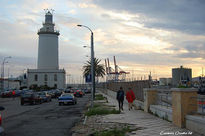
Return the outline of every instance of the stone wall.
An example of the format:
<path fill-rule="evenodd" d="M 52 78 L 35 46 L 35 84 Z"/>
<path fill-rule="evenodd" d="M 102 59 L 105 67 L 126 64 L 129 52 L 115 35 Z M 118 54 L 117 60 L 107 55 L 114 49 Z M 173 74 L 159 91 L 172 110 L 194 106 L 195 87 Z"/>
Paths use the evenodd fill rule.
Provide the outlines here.
<path fill-rule="evenodd" d="M 148 80 L 139 80 L 141 81 L 125 82 L 110 82 L 101 84 L 100 87 L 105 88 L 106 88 L 115 92 L 117 92 L 118 91 L 120 87 L 122 87 L 124 91 L 128 90 L 128 88 L 132 88 L 132 89 L 134 92 L 137 100 L 144 101 L 143 87 L 144 88 L 150 88 L 150 81 Z"/>

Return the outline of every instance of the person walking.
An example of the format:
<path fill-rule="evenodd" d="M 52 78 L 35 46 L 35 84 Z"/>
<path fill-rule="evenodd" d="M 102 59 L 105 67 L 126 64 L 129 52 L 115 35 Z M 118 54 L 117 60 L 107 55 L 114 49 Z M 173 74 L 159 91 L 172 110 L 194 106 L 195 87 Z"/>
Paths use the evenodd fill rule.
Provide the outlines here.
<path fill-rule="evenodd" d="M 123 106 L 124 96 L 124 92 L 122 87 L 120 87 L 120 89 L 117 93 L 117 98 L 119 106 L 119 111 L 123 110 Z"/>
<path fill-rule="evenodd" d="M 128 107 L 129 111 L 131 108 L 132 110 L 133 102 L 135 99 L 135 95 L 131 88 L 129 88 L 129 89 L 126 93 L 126 98 L 129 104 L 128 103 Z"/>

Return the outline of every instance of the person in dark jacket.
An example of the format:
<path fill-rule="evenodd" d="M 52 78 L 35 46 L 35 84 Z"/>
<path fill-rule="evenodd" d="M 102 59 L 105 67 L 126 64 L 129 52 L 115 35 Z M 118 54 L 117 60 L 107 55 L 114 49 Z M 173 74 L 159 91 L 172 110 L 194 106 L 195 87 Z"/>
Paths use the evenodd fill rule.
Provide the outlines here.
<path fill-rule="evenodd" d="M 124 96 L 124 92 L 122 87 L 120 87 L 120 89 L 117 93 L 117 98 L 119 106 L 119 111 L 122 110 L 123 110 L 123 106 Z"/>

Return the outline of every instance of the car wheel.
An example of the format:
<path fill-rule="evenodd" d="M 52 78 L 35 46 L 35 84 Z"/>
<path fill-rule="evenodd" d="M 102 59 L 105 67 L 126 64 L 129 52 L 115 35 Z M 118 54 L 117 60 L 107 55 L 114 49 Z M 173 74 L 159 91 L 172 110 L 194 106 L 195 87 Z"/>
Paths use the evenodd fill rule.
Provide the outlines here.
<path fill-rule="evenodd" d="M 21 105 L 24 105 L 24 102 L 21 102 Z"/>
<path fill-rule="evenodd" d="M 61 102 L 59 102 L 59 106 L 63 105 L 63 103 Z"/>

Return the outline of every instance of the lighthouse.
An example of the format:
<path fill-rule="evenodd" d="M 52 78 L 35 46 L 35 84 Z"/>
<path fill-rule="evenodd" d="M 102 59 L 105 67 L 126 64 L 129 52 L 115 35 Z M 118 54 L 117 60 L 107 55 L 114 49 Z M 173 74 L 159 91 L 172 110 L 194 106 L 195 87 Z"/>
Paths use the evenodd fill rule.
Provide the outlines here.
<path fill-rule="evenodd" d="M 59 69 L 59 54 L 58 50 L 59 46 L 58 43 L 58 38 L 60 34 L 59 31 L 55 30 L 55 25 L 53 21 L 53 11 L 51 10 L 46 10 L 45 15 L 45 22 L 44 22 L 42 27 L 38 30 L 37 35 L 38 33 L 38 54 L 37 65 L 37 69 L 28 69 L 28 87 L 32 89 L 32 88 L 41 87 L 46 87 L 62 89 L 65 88 L 65 70 L 63 69 Z"/>
<path fill-rule="evenodd" d="M 45 15 L 45 23 L 43 23 L 43 27 L 38 31 L 39 38 L 38 47 L 38 69 L 57 69 L 59 68 L 58 57 L 58 41 L 59 31 L 55 30 L 54 28 L 55 24 L 53 22 L 53 16 L 51 12 L 49 10 Z"/>

